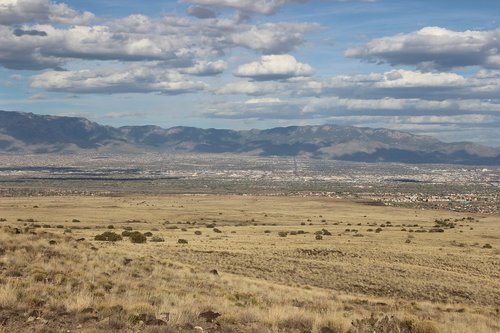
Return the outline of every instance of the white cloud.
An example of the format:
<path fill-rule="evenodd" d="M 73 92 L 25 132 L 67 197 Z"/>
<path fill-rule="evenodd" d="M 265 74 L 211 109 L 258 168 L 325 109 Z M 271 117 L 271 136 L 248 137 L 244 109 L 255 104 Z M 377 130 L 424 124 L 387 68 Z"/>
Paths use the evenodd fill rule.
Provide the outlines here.
<path fill-rule="evenodd" d="M 469 30 L 461 32 L 454 31 L 439 27 L 426 27 L 418 31 L 410 33 L 375 39 L 362 46 L 346 49 L 345 56 L 359 58 L 370 61 L 380 61 L 394 65 L 413 65 L 426 70 L 444 70 L 472 66 L 481 66 L 485 68 L 500 68 L 500 29 L 488 31 L 473 31 Z"/>
<path fill-rule="evenodd" d="M 230 8 L 250 13 L 269 15 L 274 13 L 278 10 L 283 6 L 287 4 L 294 3 L 304 3 L 309 0 L 182 0 L 182 2 L 189 3 L 206 6 L 210 6 Z"/>
<path fill-rule="evenodd" d="M 71 8 L 67 5 L 63 3 L 57 3 L 47 0 L 2 0 L 0 3 L 0 25 L 13 25 L 27 23 L 51 23 L 74 24 L 85 24 L 94 19 L 94 15 L 89 12 L 80 13 Z"/>
<path fill-rule="evenodd" d="M 229 36 L 230 41 L 236 45 L 245 47 L 251 49 L 258 50 L 266 54 L 282 54 L 292 51 L 304 43 L 304 35 L 319 28 L 318 24 L 294 23 L 283 23 L 279 24 L 273 23 L 266 23 L 254 26 L 248 25 L 242 26 Z M 240 28 L 245 26 L 244 30 Z"/>
<path fill-rule="evenodd" d="M 310 65 L 298 62 L 292 55 L 268 55 L 261 57 L 260 61 L 246 64 L 239 66 L 234 73 L 235 76 L 251 78 L 257 80 L 270 80 L 285 79 L 300 76 L 309 76 L 313 74 L 313 69 Z"/>
<path fill-rule="evenodd" d="M 40 88 L 51 91 L 57 91 L 75 93 L 110 94 L 119 93 L 150 93 L 152 92 L 173 95 L 194 92 L 206 89 L 206 84 L 199 81 L 190 81 L 180 74 L 175 72 L 158 68 L 142 67 L 133 67 L 120 70 L 99 70 L 57 71 L 47 72 L 34 76 L 31 80 L 31 87 L 36 88 Z"/>
<path fill-rule="evenodd" d="M 60 69 L 73 59 L 96 60 L 111 60 L 132 62 L 145 61 L 162 61 L 163 65 L 175 68 L 185 68 L 211 63 L 208 69 L 194 68 L 192 71 L 208 75 L 212 71 L 215 75 L 223 70 L 221 62 L 213 59 L 222 58 L 227 51 L 238 47 L 242 47 L 264 53 L 283 53 L 293 49 L 303 43 L 304 34 L 317 27 L 309 24 L 272 23 L 259 25 L 241 24 L 232 19 L 198 20 L 168 14 L 158 19 L 151 19 L 142 15 L 133 15 L 117 20 L 111 20 L 101 25 L 86 26 L 78 25 L 69 27 L 46 24 L 24 25 L 13 30 L 9 27 L 0 25 L 0 65 L 12 69 L 22 69 L 39 70 L 47 68 Z M 257 34 L 263 40 L 253 43 L 253 39 L 247 39 L 248 35 Z"/>
<path fill-rule="evenodd" d="M 220 60 L 211 62 L 209 61 L 202 61 L 198 62 L 192 66 L 187 68 L 181 69 L 180 72 L 186 74 L 201 76 L 211 76 L 223 73 L 228 67 L 227 62 Z"/>

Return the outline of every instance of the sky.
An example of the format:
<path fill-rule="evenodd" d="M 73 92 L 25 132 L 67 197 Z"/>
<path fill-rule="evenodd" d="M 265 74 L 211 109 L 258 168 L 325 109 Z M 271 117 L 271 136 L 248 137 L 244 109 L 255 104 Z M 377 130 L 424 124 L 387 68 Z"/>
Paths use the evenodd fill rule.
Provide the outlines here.
<path fill-rule="evenodd" d="M 113 126 L 133 125 L 192 126 L 205 128 L 260 129 L 282 126 L 332 124 L 395 129 L 439 138 L 444 141 L 470 141 L 496 147 L 500 147 L 500 0 L 455 1 L 457 0 L 176 0 L 169 1 L 151 0 L 0 0 L 0 110 L 19 111 L 65 116 L 81 116 L 100 123 Z"/>

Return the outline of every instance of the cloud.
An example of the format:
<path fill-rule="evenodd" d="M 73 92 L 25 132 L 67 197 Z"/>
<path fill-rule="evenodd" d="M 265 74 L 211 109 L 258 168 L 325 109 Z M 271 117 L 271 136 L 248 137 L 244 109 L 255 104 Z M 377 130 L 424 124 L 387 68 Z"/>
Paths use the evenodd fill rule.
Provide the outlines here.
<path fill-rule="evenodd" d="M 246 29 L 240 29 L 230 35 L 230 41 L 236 45 L 246 47 L 246 48 L 260 51 L 266 54 L 282 54 L 290 52 L 294 50 L 304 42 L 304 35 L 318 29 L 320 25 L 309 23 L 283 23 L 279 24 L 273 23 L 266 23 L 254 26 L 245 25 Z"/>
<path fill-rule="evenodd" d="M 235 70 L 234 75 L 240 77 L 245 77 L 257 80 L 273 80 L 286 79 L 299 76 L 309 76 L 313 74 L 313 69 L 310 65 L 298 62 L 292 55 L 268 55 L 261 57 L 260 61 L 246 64 L 240 66 Z"/>
<path fill-rule="evenodd" d="M 42 94 L 36 94 L 31 96 L 30 95 L 29 100 L 38 100 L 36 101 L 42 100 L 46 100 L 49 98 L 46 95 Z"/>
<path fill-rule="evenodd" d="M 379 99 L 362 99 L 331 97 L 315 98 L 282 99 L 271 97 L 265 98 L 252 99 L 244 101 L 219 102 L 213 105 L 200 106 L 200 112 L 210 118 L 233 119 L 279 119 L 283 118 L 290 119 L 320 119 L 335 116 L 389 116 L 393 117 L 404 116 L 447 116 L 482 115 L 484 120 L 492 116 L 496 117 L 500 112 L 500 102 L 477 100 L 451 100 L 435 101 L 416 98 L 406 99 L 385 98 Z"/>
<path fill-rule="evenodd" d="M 27 23 L 43 23 L 78 24 L 85 24 L 94 19 L 94 15 L 89 12 L 80 13 L 63 3 L 57 3 L 47 0 L 2 0 L 0 3 L 0 25 L 6 25 L 8 26 Z"/>
<path fill-rule="evenodd" d="M 226 70 L 228 66 L 226 62 L 221 60 L 211 62 L 209 61 L 202 61 L 197 63 L 190 67 L 181 69 L 180 72 L 184 74 L 187 74 L 201 76 L 210 76 L 217 75 L 222 73 Z"/>
<path fill-rule="evenodd" d="M 194 92 L 206 89 L 206 84 L 199 81 L 192 81 L 187 79 L 179 73 L 159 68 L 145 67 L 133 67 L 119 70 L 104 69 L 96 70 L 62 71 L 58 71 L 46 72 L 32 77 L 31 82 L 31 88 L 40 88 L 50 91 L 73 93 L 111 94 L 120 93 L 160 93 L 170 95 L 174 95 Z"/>
<path fill-rule="evenodd" d="M 213 11 L 207 8 L 198 6 L 190 6 L 187 10 L 188 15 L 196 17 L 200 19 L 206 19 L 213 18 L 217 17 L 217 14 Z"/>
<path fill-rule="evenodd" d="M 242 47 L 264 53 L 283 53 L 296 48 L 304 42 L 304 35 L 318 27 L 310 24 L 272 23 L 259 25 L 241 24 L 232 19 L 198 20 L 172 15 L 165 15 L 158 19 L 151 19 L 142 15 L 133 15 L 121 19 L 107 21 L 105 25 L 82 26 L 78 25 L 68 27 L 49 24 L 24 25 L 15 29 L 13 34 L 10 27 L 0 26 L 0 65 L 10 69 L 19 69 L 38 70 L 50 68 L 59 70 L 72 60 L 92 60 L 129 62 L 158 61 L 171 68 L 186 68 L 195 66 L 199 63 L 209 63 L 218 64 L 218 68 L 211 68 L 214 74 L 220 73 L 221 69 L 219 60 L 228 51 L 235 48 Z M 203 70 L 198 72 L 203 76 Z"/>
<path fill-rule="evenodd" d="M 410 33 L 375 39 L 362 46 L 347 49 L 345 55 L 349 57 L 358 58 L 368 61 L 388 63 L 393 66 L 400 65 L 411 65 L 424 70 L 447 70 L 472 66 L 480 66 L 484 68 L 495 69 L 500 69 L 500 29 L 488 31 L 473 31 L 469 30 L 461 32 L 454 31 L 439 27 L 426 27 L 418 31 Z"/>
<path fill-rule="evenodd" d="M 255 96 L 260 96 L 270 94 L 276 95 L 282 93 L 285 87 L 285 85 L 278 82 L 268 82 L 242 81 L 225 84 L 224 86 L 212 90 L 217 94 L 239 94 Z"/>
<path fill-rule="evenodd" d="M 304 3 L 309 0 L 237 0 L 239 1 L 231 0 L 182 0 L 182 2 L 187 3 L 191 3 L 199 5 L 210 6 L 234 9 L 249 13 L 261 14 L 266 15 L 270 15 L 276 12 L 282 7 L 287 4 L 294 3 Z"/>
<path fill-rule="evenodd" d="M 47 36 L 47 33 L 45 31 L 33 30 L 25 30 L 18 28 L 16 28 L 13 32 L 15 36 L 19 37 L 22 36 L 26 35 L 31 36 L 38 36 L 43 37 Z"/>
<path fill-rule="evenodd" d="M 380 73 L 375 73 L 348 75 L 341 75 L 330 77 L 292 77 L 285 81 L 275 81 L 271 83 L 252 81 L 243 81 L 227 84 L 212 91 L 218 94 L 244 94 L 254 96 L 273 95 L 297 97 L 306 97 L 310 96 L 323 97 L 337 96 L 347 98 L 357 98 L 372 99 L 389 97 L 394 98 L 423 98 L 430 100 L 461 99 L 487 99 L 498 100 L 500 95 L 500 71 L 482 70 L 473 75 L 468 77 L 454 73 L 443 72 L 439 73 L 412 71 L 399 69 Z"/>

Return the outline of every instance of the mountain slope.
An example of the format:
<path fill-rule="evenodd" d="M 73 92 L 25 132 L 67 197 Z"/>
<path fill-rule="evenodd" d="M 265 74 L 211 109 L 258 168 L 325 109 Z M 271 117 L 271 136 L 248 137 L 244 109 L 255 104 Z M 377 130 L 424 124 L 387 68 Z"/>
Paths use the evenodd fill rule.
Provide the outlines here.
<path fill-rule="evenodd" d="M 92 150 L 111 152 L 126 152 L 146 150 L 153 151 L 199 153 L 232 153 L 265 156 L 296 156 L 327 159 L 373 162 L 381 161 L 409 163 L 445 163 L 491 165 L 500 165 L 500 150 L 467 142 L 455 143 L 444 143 L 432 137 L 415 135 L 393 130 L 331 125 L 311 126 L 296 126 L 259 130 L 240 131 L 186 127 L 175 127 L 167 129 L 156 126 L 127 126 L 119 128 L 99 125 L 84 118 L 34 115 L 30 113 L 0 111 L 0 152 L 9 153 L 39 153 L 56 152 L 65 153 Z"/>

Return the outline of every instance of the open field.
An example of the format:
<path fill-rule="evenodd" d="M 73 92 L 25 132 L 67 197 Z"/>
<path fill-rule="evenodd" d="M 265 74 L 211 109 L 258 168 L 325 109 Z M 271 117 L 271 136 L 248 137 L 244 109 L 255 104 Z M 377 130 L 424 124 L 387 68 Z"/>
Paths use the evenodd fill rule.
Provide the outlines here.
<path fill-rule="evenodd" d="M 377 206 L 333 199 L 312 197 L 185 195 L 151 196 L 90 197 L 86 196 L 0 198 L 0 332 L 195 332 L 194 326 L 203 327 L 206 332 L 430 332 L 478 332 L 491 333 L 500 331 L 500 216 Z M 108 231 L 120 234 L 135 231 L 151 233 L 146 243 L 132 243 L 127 236 L 116 242 L 98 241 L 93 237 Z M 205 318 L 215 314 L 206 311 L 212 311 L 221 315 L 211 321 Z"/>

